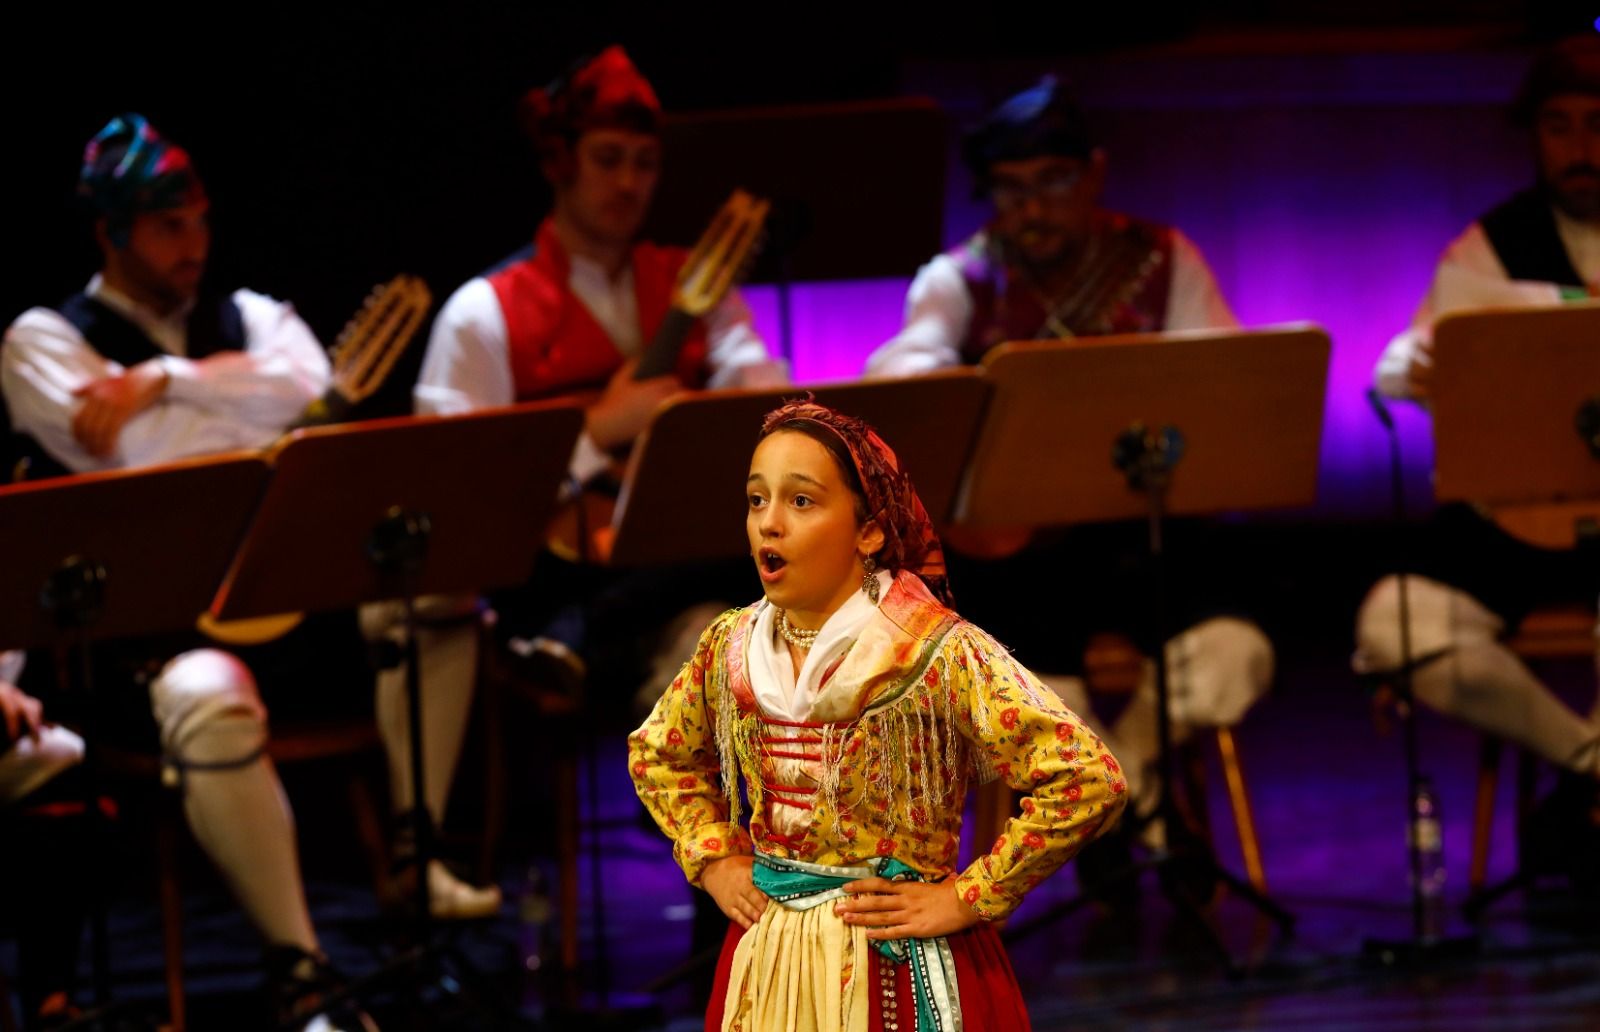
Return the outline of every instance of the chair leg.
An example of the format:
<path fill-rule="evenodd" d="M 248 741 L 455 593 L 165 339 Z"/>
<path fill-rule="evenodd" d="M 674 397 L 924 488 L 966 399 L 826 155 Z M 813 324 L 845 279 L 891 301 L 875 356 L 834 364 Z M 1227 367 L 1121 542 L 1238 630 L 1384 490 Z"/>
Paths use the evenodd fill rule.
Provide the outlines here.
<path fill-rule="evenodd" d="M 503 679 L 480 676 L 478 690 L 485 738 L 483 830 L 478 865 L 478 877 L 481 884 L 491 884 L 498 880 L 496 866 L 499 860 L 500 840 L 504 833 L 507 804 L 507 772 L 503 693 L 505 689 Z M 485 655 L 480 657 L 480 669 L 486 668 L 489 661 Z"/>
<path fill-rule="evenodd" d="M 0 1032 L 19 1032 L 19 1027 L 13 1012 L 12 1003 L 13 994 L 10 983 L 3 970 L 0 970 Z"/>
<path fill-rule="evenodd" d="M 1260 847 L 1251 805 L 1247 793 L 1244 774 L 1231 727 L 1218 727 L 1216 733 L 1218 746 L 1230 800 L 1239 834 L 1241 850 L 1248 880 L 1255 890 L 1264 895 L 1268 892 Z"/>
<path fill-rule="evenodd" d="M 1497 789 L 1498 773 L 1503 745 L 1502 740 L 1492 735 L 1486 735 L 1481 739 L 1469 875 L 1469 889 L 1473 894 L 1481 891 L 1487 883 L 1487 871 Z"/>
<path fill-rule="evenodd" d="M 1533 754 L 1525 750 L 1519 749 L 1517 755 L 1517 781 L 1516 816 L 1519 833 L 1526 827 L 1526 823 L 1534 808 L 1538 774 L 1538 760 Z"/>
<path fill-rule="evenodd" d="M 1177 757 L 1176 763 L 1183 779 L 1182 793 L 1178 798 L 1183 815 L 1188 821 L 1190 827 L 1201 835 L 1209 847 L 1215 847 L 1211 817 L 1208 803 L 1204 757 L 1191 741 L 1174 747 Z M 1178 786 L 1171 786 L 1175 791 Z"/>
<path fill-rule="evenodd" d="M 383 899 L 390 873 L 390 863 L 383 822 L 362 769 L 352 768 L 346 784 L 346 794 L 355 819 L 357 833 L 367 857 L 370 875 L 376 898 Z"/>
<path fill-rule="evenodd" d="M 557 834 L 559 860 L 561 961 L 563 971 L 571 975 L 579 969 L 579 922 L 580 890 L 579 869 L 580 853 L 578 765 L 577 745 L 569 740 L 562 748 L 556 766 Z"/>
<path fill-rule="evenodd" d="M 163 949 L 169 1016 L 168 1030 L 182 1032 L 186 1027 L 186 1006 L 183 973 L 183 923 L 182 894 L 179 879 L 179 839 L 178 828 L 181 817 L 168 812 L 158 821 L 157 846 L 160 875 L 159 891 L 162 925 Z"/>

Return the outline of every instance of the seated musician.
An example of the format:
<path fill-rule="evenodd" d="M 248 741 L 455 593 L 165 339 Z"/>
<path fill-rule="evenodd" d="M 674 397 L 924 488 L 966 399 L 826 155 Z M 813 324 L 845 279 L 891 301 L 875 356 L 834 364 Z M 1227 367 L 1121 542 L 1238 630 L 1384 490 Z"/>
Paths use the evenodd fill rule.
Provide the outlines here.
<path fill-rule="evenodd" d="M 130 114 L 114 119 L 89 142 L 78 187 L 90 214 L 103 265 L 84 290 L 56 308 L 34 307 L 15 319 L 0 348 L 0 381 L 12 426 L 34 477 L 144 466 L 195 455 L 268 446 L 327 389 L 330 379 L 329 357 L 291 306 L 248 290 L 213 292 L 202 283 L 210 248 L 209 199 L 187 153 L 165 140 L 143 117 Z M 268 965 L 287 1021 L 314 1004 L 314 991 L 331 977 L 306 906 L 296 853 L 294 824 L 273 766 L 261 752 L 267 733 L 266 693 L 279 711 L 297 706 L 312 716 L 345 702 L 367 713 L 365 688 L 372 676 L 352 613 L 310 618 L 284 640 L 222 652 L 197 632 L 97 648 L 98 727 L 131 747 L 158 747 L 181 786 L 189 826 L 269 946 Z M 455 744 L 428 741 L 429 804 L 440 815 L 471 696 L 474 628 L 460 624 L 423 641 L 426 707 L 453 715 Z M 393 776 L 396 807 L 409 810 L 408 743 L 401 678 L 390 673 L 379 688 L 378 717 Z M 441 866 L 428 872 L 440 916 L 494 913 L 499 894 L 462 885 Z M 35 690 L 66 721 L 73 700 L 51 698 L 45 656 L 28 665 Z M 149 693 L 126 690 L 131 680 Z"/>
<path fill-rule="evenodd" d="M 1510 536 L 1466 506 L 1439 509 L 1411 569 L 1421 574 L 1406 578 L 1415 693 L 1425 704 L 1530 750 L 1569 774 L 1543 812 L 1558 830 L 1583 831 L 1591 849 L 1582 863 L 1600 871 L 1595 805 L 1600 776 L 1600 713 L 1578 714 L 1554 695 L 1500 640 L 1536 605 L 1568 601 L 1592 606 L 1600 586 L 1600 571 L 1592 541 L 1574 551 L 1539 548 Z M 1378 362 L 1374 380 L 1386 396 L 1429 402 L 1433 322 L 1449 312 L 1485 306 L 1550 305 L 1594 296 L 1600 288 L 1600 39 L 1580 37 L 1555 45 L 1534 61 L 1512 108 L 1513 118 L 1532 132 L 1537 182 L 1482 215 L 1447 247 L 1411 327 L 1394 337 Z M 1391 575 L 1377 583 L 1359 609 L 1357 669 L 1376 674 L 1401 666 L 1400 581 Z"/>
<path fill-rule="evenodd" d="M 901 376 L 980 361 L 988 350 L 1005 341 L 1238 326 L 1198 248 L 1179 230 L 1107 210 L 1098 204 L 1108 165 L 1074 99 L 1050 76 L 1000 104 L 965 141 L 964 156 L 979 189 L 993 204 L 993 218 L 980 232 L 923 266 L 909 290 L 903 331 L 868 357 L 868 376 Z M 1046 678 L 1076 713 L 1092 714 L 1079 673 L 1093 632 L 1118 632 L 1147 657 L 1157 646 L 1147 633 L 1149 604 L 1138 575 L 1146 547 L 1142 523 L 1078 528 L 1052 535 L 1005 562 L 976 562 L 960 553 L 960 537 L 950 535 L 952 575 L 979 624 L 988 627 L 1032 668 L 1058 671 Z M 1242 616 L 1244 600 L 1223 597 L 1236 578 L 1219 569 L 1180 570 L 1169 580 L 1190 594 L 1172 614 L 1183 631 L 1166 643 L 1171 673 L 1173 730 L 1180 739 L 1196 727 L 1235 724 L 1269 686 L 1274 662 L 1270 642 L 1255 624 Z M 1146 815 L 1154 804 L 1157 712 L 1152 664 L 1135 660 L 1135 693 L 1103 737 L 1124 762 L 1137 813 Z M 1040 578 L 1073 586 L 1068 607 L 1041 610 L 1013 585 Z M 1196 548 L 1182 541 L 1170 547 L 1175 557 L 1196 556 Z M 1202 524 L 1186 521 L 1183 534 L 1202 533 Z"/>
<path fill-rule="evenodd" d="M 90 876 L 83 812 L 83 791 L 73 774 L 82 758 L 83 742 L 74 732 L 46 720 L 41 702 L 15 687 L 25 657 L 18 651 L 0 653 L 0 840 L 7 844 L 0 852 L 0 913 L 11 914 L 16 929 L 20 975 L 20 999 L 25 1026 L 32 1029 L 72 1018 L 71 996 L 83 923 L 84 879 Z M 0 1009 L 11 1006 L 0 997 Z"/>
<path fill-rule="evenodd" d="M 735 292 L 689 330 L 671 374 L 636 381 L 632 371 L 662 325 L 685 251 L 639 240 L 661 165 L 660 106 L 653 89 L 618 46 L 576 63 L 562 78 L 523 97 L 520 115 L 554 195 L 554 205 L 527 249 L 453 292 L 436 319 L 414 398 L 418 412 L 450 414 L 588 391 L 598 394 L 585 408 L 585 429 L 570 463 L 573 481 L 585 484 L 605 474 L 665 399 L 687 388 L 772 386 L 785 382 L 785 374 L 751 326 L 749 311 Z M 699 628 L 733 599 L 749 594 L 745 564 L 729 564 L 726 574 L 635 574 L 622 580 L 581 561 L 569 542 L 563 552 L 543 555 L 529 589 L 495 597 L 503 628 L 515 647 L 572 688 L 581 678 L 639 690 L 646 712 L 692 651 Z M 679 613 L 649 658 L 656 632 Z"/>

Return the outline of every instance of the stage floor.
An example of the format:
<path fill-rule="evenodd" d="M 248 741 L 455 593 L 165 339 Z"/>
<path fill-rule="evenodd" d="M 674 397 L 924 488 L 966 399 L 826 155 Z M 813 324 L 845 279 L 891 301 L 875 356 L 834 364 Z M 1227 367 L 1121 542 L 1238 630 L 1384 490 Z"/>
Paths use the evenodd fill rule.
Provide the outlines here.
<path fill-rule="evenodd" d="M 1371 937 L 1405 937 L 1409 929 L 1401 749 L 1398 738 L 1376 736 L 1362 695 L 1336 655 L 1289 655 L 1274 693 L 1253 711 L 1238 733 L 1272 894 L 1298 918 L 1293 935 L 1283 939 L 1239 899 L 1222 898 L 1213 913 L 1244 976 L 1230 980 L 1205 945 L 1178 920 L 1150 873 L 1143 876 L 1137 916 L 1113 918 L 1092 906 L 1044 923 L 1009 947 L 1037 1029 L 1292 1029 L 1296 1032 L 1600 1028 L 1600 918 L 1557 890 L 1512 894 L 1487 913 L 1478 957 L 1411 970 L 1363 964 L 1362 943 Z M 586 796 L 588 828 L 603 837 L 604 929 L 611 988 L 632 993 L 681 963 L 688 954 L 693 906 L 664 839 L 642 828 L 616 736 L 599 744 L 599 808 Z M 517 894 L 547 843 L 540 790 L 513 793 L 503 874 L 508 900 L 499 920 L 450 930 L 444 937 L 528 1023 L 501 1021 L 435 993 L 432 1008 L 380 995 L 371 1009 L 384 1029 L 522 1027 L 604 1029 L 601 1016 L 559 1021 L 534 978 L 524 976 Z M 186 952 L 193 1029 L 260 1029 L 258 944 L 214 877 L 199 869 L 188 880 Z M 322 826 L 339 812 L 320 813 L 315 788 L 289 780 L 299 810 L 314 920 L 334 960 L 354 975 L 370 974 L 388 953 L 371 891 L 348 858 L 349 830 Z M 1440 788 L 1451 904 L 1465 897 L 1477 738 L 1461 728 L 1425 718 L 1421 740 L 1426 768 Z M 162 1001 L 159 923 L 139 877 L 122 877 L 112 921 L 117 996 L 155 1011 Z M 1491 878 L 1514 868 L 1511 761 L 1502 773 Z M 655 995 L 661 1016 L 652 1028 L 697 1029 L 700 1003 L 682 983 Z M 1243 871 L 1215 757 L 1209 783 L 1220 857 L 1231 870 Z M 1033 893 L 1013 922 L 1013 931 L 1077 892 L 1070 867 Z M 585 983 L 599 986 L 592 886 L 585 867 L 584 930 Z M 1577 663 L 1557 672 L 1575 701 L 1587 705 L 1590 670 Z M 0 938 L 0 965 L 14 971 L 10 944 Z"/>

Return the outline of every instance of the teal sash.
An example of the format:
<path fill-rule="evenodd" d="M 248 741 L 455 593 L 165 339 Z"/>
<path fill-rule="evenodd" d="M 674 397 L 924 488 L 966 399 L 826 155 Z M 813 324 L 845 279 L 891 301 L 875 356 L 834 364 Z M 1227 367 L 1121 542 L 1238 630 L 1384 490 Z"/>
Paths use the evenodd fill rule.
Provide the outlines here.
<path fill-rule="evenodd" d="M 856 880 L 875 877 L 897 880 L 922 881 L 922 875 L 894 858 L 876 857 L 862 865 L 849 867 L 814 864 L 771 857 L 758 852 L 754 855 L 753 882 L 768 897 L 791 910 L 806 910 L 846 896 L 843 885 Z M 892 963 L 910 963 L 918 1032 L 961 1032 L 961 1013 L 955 965 L 947 937 L 919 939 L 874 940 L 875 949 Z"/>

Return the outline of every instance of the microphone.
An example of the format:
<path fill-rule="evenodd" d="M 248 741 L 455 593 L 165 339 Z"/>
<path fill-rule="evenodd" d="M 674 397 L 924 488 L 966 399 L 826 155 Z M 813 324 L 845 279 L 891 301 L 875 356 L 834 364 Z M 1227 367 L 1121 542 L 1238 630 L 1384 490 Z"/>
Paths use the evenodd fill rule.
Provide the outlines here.
<path fill-rule="evenodd" d="M 1575 429 L 1594 459 L 1600 460 L 1600 396 L 1594 396 L 1580 404 L 1575 415 Z"/>
<path fill-rule="evenodd" d="M 1135 422 L 1122 431 L 1113 441 L 1112 458 L 1114 467 L 1124 473 L 1130 487 L 1136 490 L 1144 490 L 1159 477 L 1163 483 L 1166 476 L 1185 454 L 1186 442 L 1181 432 L 1174 426 L 1166 425 L 1157 430 L 1149 428 L 1141 422 Z"/>
<path fill-rule="evenodd" d="M 39 593 L 38 599 L 41 606 L 52 618 L 57 626 L 64 629 L 88 627 L 97 620 L 104 606 L 105 586 L 108 574 L 103 564 L 79 555 L 74 555 L 65 560 L 46 580 Z"/>
<path fill-rule="evenodd" d="M 1376 387 L 1369 387 L 1365 393 L 1366 397 L 1376 416 L 1385 429 L 1392 433 L 1395 429 L 1393 417 L 1382 395 Z"/>

